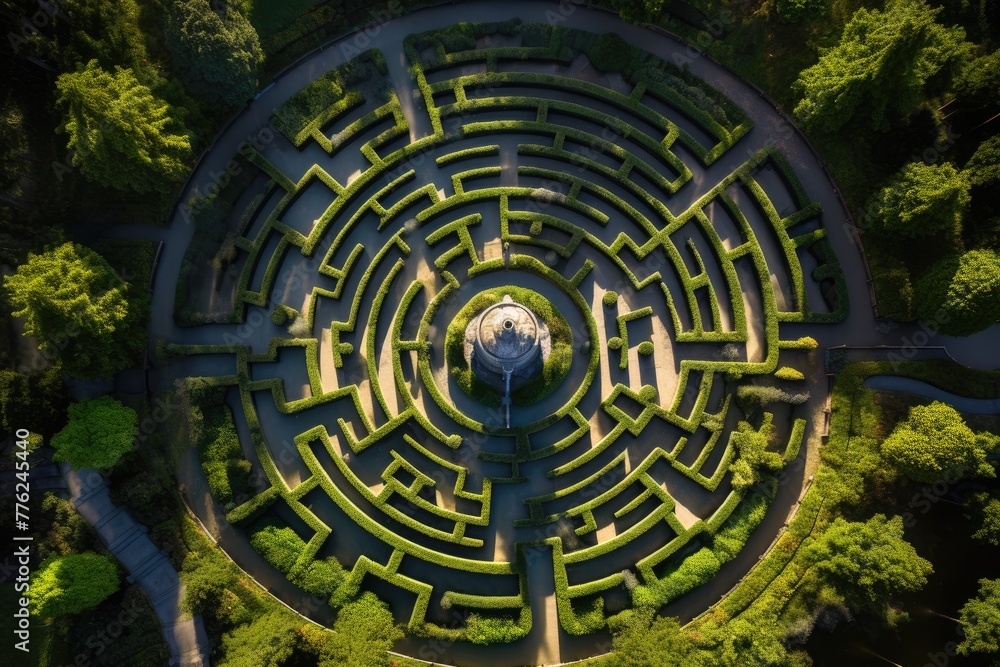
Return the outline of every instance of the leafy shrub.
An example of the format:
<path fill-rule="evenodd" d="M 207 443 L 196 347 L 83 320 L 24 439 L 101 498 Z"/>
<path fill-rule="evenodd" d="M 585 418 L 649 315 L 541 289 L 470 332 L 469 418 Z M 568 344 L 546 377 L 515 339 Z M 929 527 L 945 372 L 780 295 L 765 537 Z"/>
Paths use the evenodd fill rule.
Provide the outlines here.
<path fill-rule="evenodd" d="M 476 40 L 470 25 L 464 22 L 450 25 L 444 28 L 435 31 L 432 38 L 434 43 L 447 53 L 452 53 L 475 49 L 476 45 Z"/>
<path fill-rule="evenodd" d="M 767 510 L 777 490 L 776 480 L 772 479 L 773 483 L 762 493 L 755 493 L 745 500 L 723 525 L 721 529 L 712 537 L 711 549 L 722 564 L 733 560 L 744 547 L 753 531 L 759 526 L 766 516 Z"/>
<path fill-rule="evenodd" d="M 994 477 L 996 472 L 986 458 L 1000 446 L 1000 437 L 984 432 L 977 435 L 966 424 L 957 410 L 949 405 L 936 401 L 927 406 L 913 406 L 906 420 L 899 423 L 891 434 L 882 444 L 882 452 L 887 461 L 895 465 L 911 479 L 928 484 L 954 477 L 959 478 L 971 475 Z"/>
<path fill-rule="evenodd" d="M 602 302 L 605 306 L 610 307 L 617 305 L 618 300 L 619 296 L 617 292 L 609 290 L 605 292 L 602 298 Z"/>
<path fill-rule="evenodd" d="M 321 560 L 312 560 L 304 567 L 293 568 L 288 574 L 289 580 L 304 590 L 323 599 L 330 599 L 345 580 L 346 573 L 343 567 L 335 557 L 328 557 Z"/>
<path fill-rule="evenodd" d="M 125 454 L 131 450 L 137 431 L 138 418 L 136 411 L 108 396 L 95 399 L 85 399 L 68 407 L 69 424 L 54 436 L 51 444 L 57 450 L 54 459 L 69 462 L 75 469 L 94 468 L 110 468 Z"/>
<path fill-rule="evenodd" d="M 638 353 L 643 356 L 651 356 L 654 352 L 654 344 L 649 341 L 645 341 L 640 343 L 637 349 Z"/>
<path fill-rule="evenodd" d="M 800 371 L 791 367 L 780 367 L 774 374 L 776 379 L 788 381 L 800 381 L 805 379 L 804 374 Z"/>
<path fill-rule="evenodd" d="M 212 494 L 228 512 L 251 495 L 253 490 L 247 479 L 252 465 L 245 459 L 230 409 L 225 405 L 218 405 L 209 410 L 207 417 L 201 417 L 207 420 L 201 427 L 198 442 L 199 457 Z"/>
<path fill-rule="evenodd" d="M 90 526 L 71 503 L 50 492 L 46 492 L 42 498 L 41 511 L 37 518 L 39 525 L 49 526 L 44 534 L 36 538 L 39 559 L 46 560 L 51 557 L 67 555 L 101 548 L 100 541 Z"/>
<path fill-rule="evenodd" d="M 593 46 L 587 51 L 587 55 L 594 67 L 600 72 L 621 72 L 632 64 L 636 57 L 636 48 L 615 33 L 605 33 L 598 38 Z"/>
<path fill-rule="evenodd" d="M 466 636 L 469 641 L 475 644 L 485 645 L 511 642 L 523 637 L 525 633 L 515 619 L 501 617 L 485 616 L 474 612 L 467 618 Z"/>
<path fill-rule="evenodd" d="M 95 606 L 119 589 L 119 577 L 116 563 L 108 557 L 91 552 L 51 557 L 42 562 L 31 578 L 30 606 L 32 613 L 43 619 L 78 613 Z"/>
<path fill-rule="evenodd" d="M 777 452 L 767 451 L 769 438 L 773 436 L 774 428 L 768 413 L 760 430 L 755 430 L 746 422 L 740 422 L 736 431 L 732 433 L 731 439 L 738 455 L 730 465 L 731 483 L 735 490 L 743 490 L 762 480 L 765 471 L 775 472 L 783 467 L 783 459 Z"/>
<path fill-rule="evenodd" d="M 285 574 L 291 571 L 297 560 L 306 547 L 306 542 L 299 537 L 291 527 L 279 524 L 272 518 L 261 523 L 252 533 L 250 537 L 251 546 L 278 570 Z"/>
<path fill-rule="evenodd" d="M 906 164 L 884 187 L 874 193 L 867 204 L 879 230 L 891 235 L 912 238 L 935 236 L 953 236 L 961 227 L 962 218 L 970 202 L 970 184 L 965 173 L 957 170 L 949 163 L 931 165 L 920 162 Z"/>
<path fill-rule="evenodd" d="M 206 0 L 179 0 L 169 4 L 165 34 L 167 46 L 171 53 L 174 65 L 179 71 L 186 87 L 192 94 L 213 103 L 234 106 L 243 105 L 256 94 L 258 66 L 265 60 L 257 33 L 243 14 L 223 4 L 219 12 Z"/>
<path fill-rule="evenodd" d="M 995 306 L 1000 300 L 1000 254 L 992 250 L 970 250 L 959 256 L 951 256 L 937 262 L 917 283 L 916 312 L 922 320 L 935 324 L 942 333 L 960 336 L 970 335 L 989 327 L 1000 320 L 1000 310 Z"/>
<path fill-rule="evenodd" d="M 828 5 L 828 0 L 777 0 L 777 10 L 779 15 L 791 22 L 810 21 L 820 18 L 826 13 Z"/>
<path fill-rule="evenodd" d="M 876 269 L 874 276 L 874 284 L 879 315 L 902 322 L 907 322 L 915 320 L 914 305 L 914 294 L 909 270 L 903 265 Z"/>
<path fill-rule="evenodd" d="M 781 402 L 793 405 L 799 405 L 805 403 L 811 395 L 807 392 L 790 393 L 776 387 L 764 385 L 744 385 L 737 388 L 737 399 L 745 410 L 752 410 L 760 408 L 772 403 Z"/>
<path fill-rule="evenodd" d="M 714 578 L 721 566 L 719 559 L 709 548 L 702 548 L 668 570 L 663 578 L 651 585 L 637 587 L 633 592 L 633 605 L 638 606 L 661 606 L 679 598 Z"/>
<path fill-rule="evenodd" d="M 4 277 L 3 284 L 15 316 L 25 318 L 24 333 L 37 339 L 46 351 L 57 354 L 68 374 L 83 377 L 108 377 L 132 364 L 136 354 L 145 348 L 146 336 L 141 320 L 146 315 L 130 292 L 128 284 L 121 280 L 107 261 L 90 249 L 74 243 L 68 242 L 40 254 L 30 254 L 14 273 Z M 119 162 L 114 169 L 127 171 Z"/>
<path fill-rule="evenodd" d="M 294 321 L 299 315 L 299 311 L 284 304 L 278 304 L 271 313 L 271 320 L 275 325 L 282 326 L 291 321 Z"/>

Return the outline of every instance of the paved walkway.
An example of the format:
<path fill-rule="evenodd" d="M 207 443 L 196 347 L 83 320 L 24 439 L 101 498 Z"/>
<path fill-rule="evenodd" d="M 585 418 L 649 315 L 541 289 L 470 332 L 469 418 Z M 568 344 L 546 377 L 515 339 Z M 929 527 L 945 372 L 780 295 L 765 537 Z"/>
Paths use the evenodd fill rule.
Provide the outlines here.
<path fill-rule="evenodd" d="M 113 504 L 102 476 L 95 470 L 74 471 L 68 464 L 62 464 L 61 469 L 73 503 L 79 512 L 95 529 L 104 545 L 129 572 L 128 581 L 139 583 L 147 594 L 162 625 L 163 633 L 171 652 L 170 666 L 199 667 L 208 665 L 209 642 L 200 616 L 186 618 L 180 607 L 184 587 L 165 552 L 159 550 L 147 535 L 147 528 L 134 520 L 124 509 Z"/>
<path fill-rule="evenodd" d="M 941 389 L 925 382 L 913 378 L 882 375 L 868 377 L 863 384 L 868 388 L 885 391 L 898 391 L 910 393 L 928 399 L 946 402 L 962 412 L 990 415 L 1000 415 L 1000 398 L 988 399 L 978 399 L 961 396 Z"/>

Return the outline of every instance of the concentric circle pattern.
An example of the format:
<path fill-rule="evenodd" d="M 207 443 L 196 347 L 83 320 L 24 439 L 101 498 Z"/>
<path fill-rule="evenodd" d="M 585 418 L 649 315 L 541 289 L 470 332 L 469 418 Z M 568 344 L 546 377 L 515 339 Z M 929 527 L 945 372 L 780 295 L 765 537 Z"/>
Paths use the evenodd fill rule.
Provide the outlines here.
<path fill-rule="evenodd" d="M 754 483 L 796 457 L 812 427 L 800 399 L 807 387 L 775 381 L 773 373 L 785 364 L 808 368 L 810 342 L 787 332 L 788 325 L 837 321 L 846 309 L 842 280 L 821 223 L 821 214 L 784 155 L 768 145 L 740 143 L 755 125 L 737 104 L 684 70 L 635 50 L 607 65 L 608 38 L 563 28 L 514 22 L 447 28 L 407 38 L 403 54 L 369 51 L 327 73 L 274 110 L 275 141 L 243 152 L 250 177 L 232 203 L 228 280 L 192 311 L 231 323 L 197 326 L 175 351 L 232 355 L 237 365 L 212 381 L 232 388 L 238 424 L 246 423 L 248 457 L 261 474 L 256 495 L 228 509 L 227 519 L 251 531 L 264 515 L 291 525 L 304 542 L 296 568 L 334 555 L 348 572 L 333 604 L 371 587 L 399 592 L 392 606 L 416 634 L 469 642 L 545 641 L 545 632 L 583 635 L 603 629 L 608 615 L 635 604 L 667 605 L 707 581 L 740 551 L 774 493 L 773 485 Z M 445 357 L 447 327 L 476 294 L 511 284 L 542 294 L 573 331 L 565 380 L 537 402 L 514 407 L 506 429 L 500 408 L 477 401 L 456 387 Z M 744 386 L 772 386 L 777 398 L 755 402 Z"/>

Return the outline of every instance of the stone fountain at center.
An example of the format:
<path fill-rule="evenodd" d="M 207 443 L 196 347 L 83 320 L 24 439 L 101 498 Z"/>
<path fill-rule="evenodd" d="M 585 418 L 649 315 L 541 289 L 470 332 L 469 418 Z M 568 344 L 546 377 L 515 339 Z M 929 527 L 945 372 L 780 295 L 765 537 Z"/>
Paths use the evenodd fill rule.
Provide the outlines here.
<path fill-rule="evenodd" d="M 471 368 L 478 378 L 504 394 L 502 404 L 505 413 L 506 427 L 510 428 L 511 391 L 540 374 L 549 346 L 549 334 L 547 328 L 531 310 L 505 294 L 502 301 L 487 308 L 477 317 L 471 320 L 466 330 L 466 354 Z"/>

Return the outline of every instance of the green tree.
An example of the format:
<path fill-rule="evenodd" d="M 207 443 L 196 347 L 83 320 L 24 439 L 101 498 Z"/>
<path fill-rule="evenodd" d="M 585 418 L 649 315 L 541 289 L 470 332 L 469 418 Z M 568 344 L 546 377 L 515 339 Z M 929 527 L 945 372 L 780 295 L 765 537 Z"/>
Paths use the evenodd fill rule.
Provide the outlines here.
<path fill-rule="evenodd" d="M 950 476 L 960 478 L 974 476 L 995 477 L 995 472 L 986 457 L 997 448 L 1000 437 L 984 432 L 978 435 L 971 430 L 957 411 L 950 405 L 936 401 L 929 405 L 912 407 L 906 420 L 899 423 L 882 445 L 883 457 L 916 482 L 933 483 Z"/>
<path fill-rule="evenodd" d="M 908 164 L 895 174 L 886 185 L 874 193 L 869 200 L 867 210 L 880 230 L 891 236 L 910 238 L 951 235 L 960 230 L 963 216 L 970 202 L 970 184 L 965 172 L 957 171 L 949 162 L 931 166 L 920 161 Z"/>
<path fill-rule="evenodd" d="M 142 324 L 145 313 L 141 307 L 132 305 L 127 296 L 129 286 L 118 277 L 102 257 L 88 248 L 72 243 L 66 243 L 41 254 L 30 254 L 14 273 L 4 278 L 4 286 L 15 316 L 25 319 L 24 334 L 36 338 L 44 355 L 49 358 L 60 358 L 68 374 L 85 377 L 109 376 L 128 366 L 134 357 L 145 346 Z"/>
<path fill-rule="evenodd" d="M 969 601 L 961 608 L 959 616 L 966 636 L 960 643 L 957 650 L 959 654 L 967 656 L 974 653 L 983 653 L 995 655 L 1000 651 L 1000 579 L 980 579 L 979 584 L 980 588 L 977 596 Z"/>
<path fill-rule="evenodd" d="M 761 429 L 757 432 L 748 422 L 740 422 L 731 438 L 738 454 L 730 466 L 733 488 L 739 490 L 745 489 L 760 481 L 766 470 L 772 472 L 782 469 L 783 460 L 780 454 L 767 450 L 770 437 L 775 433 L 769 412 L 765 417 Z"/>
<path fill-rule="evenodd" d="M 980 144 L 965 166 L 965 172 L 971 184 L 972 207 L 964 225 L 964 238 L 967 248 L 1000 248 L 1000 134 L 987 139 Z"/>
<path fill-rule="evenodd" d="M 777 0 L 777 11 L 779 15 L 789 21 L 793 22 L 810 21 L 815 20 L 825 15 L 828 7 L 828 0 Z"/>
<path fill-rule="evenodd" d="M 902 592 L 918 590 L 926 584 L 926 578 L 932 571 L 931 563 L 920 557 L 903 536 L 903 522 L 899 516 L 888 519 L 880 513 L 865 522 L 851 522 L 839 517 L 827 527 L 822 536 L 804 550 L 804 559 L 825 583 L 829 585 L 853 607 L 884 610 L 886 598 Z"/>
<path fill-rule="evenodd" d="M 107 468 L 112 466 L 125 454 L 131 450 L 137 431 L 138 418 L 135 411 L 109 396 L 96 399 L 86 399 L 69 406 L 69 424 L 52 438 L 51 444 L 57 451 L 55 459 L 68 462 L 76 469 L 91 468 Z"/>
<path fill-rule="evenodd" d="M 93 182 L 122 191 L 131 191 L 141 194 L 153 192 L 169 193 L 187 172 L 191 151 L 189 134 L 179 121 L 184 113 L 156 97 L 150 88 L 139 81 L 131 69 L 116 67 L 114 73 L 103 70 L 95 59 L 75 72 L 60 75 L 56 83 L 58 93 L 57 104 L 65 116 L 59 129 L 69 136 L 68 145 L 74 165 L 79 166 L 82 174 Z"/>
<path fill-rule="evenodd" d="M 62 10 L 73 19 L 67 22 L 73 36 L 64 52 L 72 61 L 71 69 L 96 58 L 105 68 L 117 65 L 129 67 L 139 67 L 147 57 L 143 35 L 139 25 L 139 8 L 135 0 L 64 0 L 60 3 Z"/>
<path fill-rule="evenodd" d="M 213 662 L 221 667 L 282 667 L 299 651 L 299 633 L 302 623 L 294 616 L 283 611 L 274 611 L 255 617 L 251 622 L 238 625 L 224 634 L 221 641 L 222 657 Z"/>
<path fill-rule="evenodd" d="M 682 630 L 677 618 L 671 617 L 657 617 L 653 608 L 644 607 L 628 611 L 615 618 L 611 625 L 613 636 L 613 649 L 609 667 L 691 667 L 700 664 L 697 657 L 698 650 L 692 638 Z"/>
<path fill-rule="evenodd" d="M 192 94 L 213 103 L 222 103 L 232 106 L 242 105 L 256 93 L 258 67 L 264 61 L 257 32 L 243 14 L 227 5 L 217 13 L 206 0 L 181 0 L 171 4 L 167 22 L 166 39 L 176 68 L 181 73 L 182 79 Z"/>
<path fill-rule="evenodd" d="M 71 614 L 75 614 L 95 606 L 119 589 L 119 577 L 117 567 L 114 561 L 105 556 L 91 552 L 50 557 L 41 563 L 37 571 L 31 576 L 30 589 L 30 608 L 33 613 L 44 619 Z"/>
<path fill-rule="evenodd" d="M 370 592 L 365 592 L 356 600 L 346 605 L 340 610 L 334 625 L 334 633 L 324 633 L 322 643 L 316 648 L 320 667 L 390 667 L 388 652 L 403 635 L 386 604 Z"/>
<path fill-rule="evenodd" d="M 972 537 L 995 546 L 1000 546 L 1000 498 L 985 492 L 975 493 L 970 499 L 968 505 L 973 510 L 974 520 L 978 522 L 981 526 L 973 533 Z"/>
<path fill-rule="evenodd" d="M 709 649 L 702 663 L 706 667 L 745 667 L 749 666 L 786 667 L 805 667 L 811 663 L 807 657 L 800 653 L 789 653 L 784 644 L 785 630 L 775 617 L 767 613 L 757 612 L 751 610 L 724 624 L 709 621 L 702 625 L 699 643 Z"/>
<path fill-rule="evenodd" d="M 220 557 L 207 557 L 197 552 L 190 552 L 186 558 L 180 576 L 185 585 L 185 595 L 182 602 L 182 609 L 192 614 L 201 614 L 208 619 L 217 619 L 226 625 L 238 625 L 249 622 L 253 617 L 244 601 L 246 588 L 232 562 Z"/>
<path fill-rule="evenodd" d="M 965 165 L 968 180 L 974 188 L 997 188 L 1000 184 L 1000 135 L 994 135 L 981 143 Z"/>
<path fill-rule="evenodd" d="M 633 23 L 655 23 L 661 14 L 665 0 L 612 0 L 611 4 L 614 9 L 619 12 L 619 16 L 625 21 Z"/>
<path fill-rule="evenodd" d="M 996 93 L 1000 88 L 1000 49 L 969 60 L 962 68 L 955 81 L 955 91 L 961 104 L 965 107 L 973 109 L 980 109 L 997 106 L 1000 101 Z"/>
<path fill-rule="evenodd" d="M 40 510 L 36 517 L 39 525 L 47 526 L 44 534 L 36 538 L 35 544 L 37 548 L 38 557 L 43 560 L 53 557 L 100 549 L 101 544 L 95 532 L 70 501 L 66 500 L 51 492 L 47 492 L 42 496 Z"/>
<path fill-rule="evenodd" d="M 884 11 L 859 9 L 846 25 L 839 43 L 823 53 L 817 63 L 801 72 L 793 87 L 804 96 L 794 110 L 799 120 L 831 133 L 852 122 L 878 130 L 886 130 L 894 117 L 906 117 L 925 97 L 930 83 L 948 79 L 967 56 L 968 48 L 963 28 L 939 26 L 935 19 L 940 10 L 931 8 L 922 0 L 892 0 Z"/>
<path fill-rule="evenodd" d="M 959 255 L 950 256 L 938 261 L 917 281 L 915 305 L 918 316 L 925 321 L 935 323 L 941 333 L 959 336 L 967 336 L 987 328 L 1000 320 L 1000 310 L 995 306 L 1000 300 L 1000 254 L 993 250 L 985 249 L 974 249 Z"/>
<path fill-rule="evenodd" d="M 70 71 L 95 58 L 105 67 L 116 65 L 127 67 L 142 67 L 146 57 L 145 41 L 139 25 L 139 9 L 136 0 L 60 0 L 55 5 L 24 1 L 5 3 L 2 15 L 5 20 L 6 38 L 17 55 L 37 58 L 53 64 L 61 71 Z"/>

